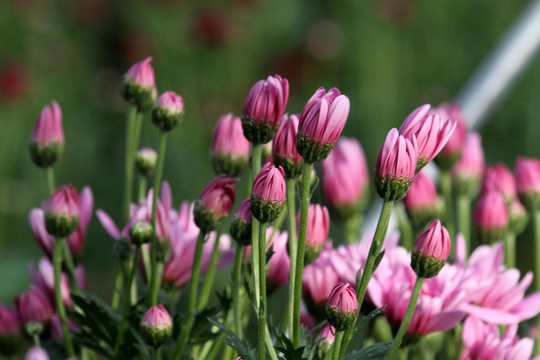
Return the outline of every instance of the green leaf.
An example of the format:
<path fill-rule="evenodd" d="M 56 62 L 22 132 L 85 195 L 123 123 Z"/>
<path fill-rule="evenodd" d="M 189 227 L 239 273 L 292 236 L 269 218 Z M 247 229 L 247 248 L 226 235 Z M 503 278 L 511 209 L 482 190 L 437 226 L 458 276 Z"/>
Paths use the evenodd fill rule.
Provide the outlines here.
<path fill-rule="evenodd" d="M 284 356 L 286 360 L 308 360 L 303 355 L 305 347 L 301 346 L 296 349 L 293 344 L 288 337 L 283 333 L 279 338 L 283 346 L 276 347 L 276 350 L 280 351 Z"/>
<path fill-rule="evenodd" d="M 380 252 L 375 259 L 372 271 L 372 275 L 375 272 L 381 261 L 384 256 L 385 252 L 385 250 L 384 250 Z"/>
<path fill-rule="evenodd" d="M 250 345 L 248 341 L 244 339 L 240 339 L 234 332 L 225 325 L 211 318 L 208 318 L 208 321 L 230 336 L 224 340 L 230 346 L 237 351 L 240 356 L 245 360 L 256 360 L 257 356 L 255 350 Z"/>
<path fill-rule="evenodd" d="M 381 360 L 385 358 L 388 354 L 390 350 L 392 343 L 376 343 L 364 348 L 357 350 L 345 357 L 345 360 Z"/>
<path fill-rule="evenodd" d="M 372 311 L 359 322 L 355 330 L 355 332 L 358 331 L 370 321 L 377 317 L 377 316 L 382 315 L 382 312 L 387 305 L 386 304 L 380 308 L 376 308 L 376 309 Z"/>

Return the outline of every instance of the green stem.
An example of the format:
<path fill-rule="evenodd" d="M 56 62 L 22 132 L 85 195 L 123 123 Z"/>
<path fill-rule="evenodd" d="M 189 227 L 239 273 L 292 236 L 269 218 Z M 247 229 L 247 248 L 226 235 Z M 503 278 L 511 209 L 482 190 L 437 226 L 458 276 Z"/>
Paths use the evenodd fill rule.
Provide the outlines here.
<path fill-rule="evenodd" d="M 379 256 L 387 231 L 388 225 L 394 202 L 392 201 L 383 201 L 382 208 L 370 248 L 362 276 L 359 284 L 357 284 L 357 296 L 358 302 L 360 307 L 363 302 L 367 288 L 367 286 L 374 272 L 375 259 Z M 340 350 L 342 357 L 352 337 L 358 318 L 358 314 L 353 325 L 348 329 L 346 331 Z"/>
<path fill-rule="evenodd" d="M 189 294 L 188 300 L 188 304 L 186 312 L 188 314 L 188 318 L 184 324 L 178 341 L 174 350 L 173 357 L 175 359 L 179 359 L 183 349 L 189 337 L 195 318 L 196 311 L 195 306 L 196 306 L 197 294 L 199 279 L 203 247 L 206 234 L 201 231 L 199 234 L 197 241 L 193 260 Z"/>
<path fill-rule="evenodd" d="M 267 223 L 261 223 L 259 230 L 259 266 L 260 294 L 261 298 L 259 307 L 258 350 L 259 360 L 265 360 L 266 356 L 265 338 L 266 336 L 266 235 Z"/>
<path fill-rule="evenodd" d="M 158 152 L 156 164 L 156 171 L 154 179 L 152 210 L 152 225 L 155 231 L 156 227 L 157 209 L 157 204 L 160 193 L 160 185 L 162 177 L 164 162 L 166 147 L 167 132 L 159 131 L 159 139 Z M 150 305 L 153 306 L 157 304 L 161 278 L 160 276 L 160 267 L 158 266 L 157 251 L 158 246 L 156 237 L 154 235 L 151 242 L 151 270 L 152 268 L 150 283 Z"/>
<path fill-rule="evenodd" d="M 235 331 L 238 337 L 242 340 L 242 335 L 243 331 L 242 326 L 242 305 L 240 293 L 242 278 L 243 247 L 237 244 L 236 246 L 234 262 L 233 273 L 232 293 L 233 305 L 234 317 Z"/>
<path fill-rule="evenodd" d="M 361 213 L 357 212 L 353 214 L 345 221 L 346 236 L 347 242 L 348 244 L 352 244 L 358 241 L 359 237 L 359 225 L 361 222 L 361 217 L 362 219 Z"/>
<path fill-rule="evenodd" d="M 385 359 L 389 360 L 393 359 L 396 355 L 399 349 L 406 331 L 411 319 L 421 291 L 425 278 L 421 277 L 418 277 L 415 282 L 409 303 L 405 314 L 397 334 L 393 341 L 392 346 L 389 353 Z"/>
<path fill-rule="evenodd" d="M 536 209 L 533 213 L 533 217 L 535 240 L 535 279 L 536 291 L 540 290 L 540 211 Z M 534 353 L 535 356 L 540 354 L 540 331 L 538 331 L 537 340 L 536 338 Z M 540 316 L 538 316 L 537 321 L 537 325 L 540 330 Z"/>
<path fill-rule="evenodd" d="M 141 176 L 139 176 L 139 180 L 138 199 L 139 203 L 143 202 L 146 197 L 147 187 L 147 180 L 145 177 Z"/>
<path fill-rule="evenodd" d="M 516 251 L 515 249 L 516 235 L 513 231 L 508 231 L 506 235 L 505 248 L 505 263 L 508 268 L 513 268 L 515 267 Z"/>
<path fill-rule="evenodd" d="M 260 224 L 258 220 L 252 215 L 252 251 L 251 255 L 252 259 L 252 264 L 254 271 L 252 272 L 253 280 L 253 286 L 255 294 L 255 305 L 257 310 L 259 308 L 260 296 L 260 285 L 259 272 L 257 271 L 258 267 L 259 256 L 258 252 L 259 248 L 259 228 Z M 261 170 L 260 162 L 262 151 L 262 146 L 253 144 L 252 146 L 251 169 L 251 173 L 253 181 Z"/>
<path fill-rule="evenodd" d="M 265 337 L 266 346 L 269 353 L 270 357 L 271 360 L 278 360 L 278 358 L 271 338 L 270 333 L 268 326 L 266 326 Z"/>
<path fill-rule="evenodd" d="M 334 341 L 333 346 L 333 351 L 332 360 L 338 360 L 340 357 L 340 349 L 342 341 L 344 336 L 344 332 L 343 331 L 339 331 L 337 332 L 336 332 Z"/>
<path fill-rule="evenodd" d="M 466 249 L 466 254 L 470 253 L 471 235 L 471 201 L 469 197 L 465 196 L 458 196 L 457 201 L 457 208 L 458 224 L 457 231 L 462 234 L 465 239 Z"/>
<path fill-rule="evenodd" d="M 51 196 L 54 192 L 56 187 L 55 186 L 55 182 L 54 171 L 52 167 L 48 167 L 44 168 L 45 177 L 46 177 L 48 195 Z"/>
<path fill-rule="evenodd" d="M 297 248 L 297 236 L 296 221 L 295 198 L 296 179 L 287 179 L 286 186 L 286 201 L 288 220 L 288 224 L 289 236 L 288 243 L 290 263 L 289 286 L 289 297 L 288 316 L 289 320 L 288 323 L 289 331 L 292 331 L 294 324 L 294 288 L 296 266 Z"/>
<path fill-rule="evenodd" d="M 40 340 L 39 335 L 35 334 L 32 337 L 34 345 L 40 347 Z"/>
<path fill-rule="evenodd" d="M 128 109 L 126 128 L 126 145 L 125 174 L 124 197 L 122 216 L 125 224 L 129 221 L 130 215 L 130 207 L 131 201 L 134 171 L 134 154 L 132 150 L 133 149 L 135 126 L 137 115 L 137 111 L 136 106 L 130 105 Z"/>
<path fill-rule="evenodd" d="M 113 310 L 117 310 L 119 306 L 120 296 L 122 291 L 124 276 L 123 278 L 123 273 L 121 270 L 122 265 L 120 268 L 117 272 L 116 276 L 114 289 L 113 296 L 111 302 L 111 309 Z"/>
<path fill-rule="evenodd" d="M 452 191 L 452 182 L 451 175 L 449 171 L 443 171 L 441 175 L 440 181 L 441 191 L 443 195 L 445 202 L 445 207 L 446 211 L 445 218 L 445 226 L 449 233 L 451 239 L 455 239 L 454 214 L 454 207 Z"/>
<path fill-rule="evenodd" d="M 310 199 L 310 187 L 311 173 L 313 168 L 313 164 L 304 162 L 302 178 L 301 199 L 301 205 L 298 241 L 294 286 L 293 328 L 292 335 L 294 347 L 299 347 L 300 343 L 300 304 L 302 292 L 302 279 L 304 263 L 308 210 Z"/>
<path fill-rule="evenodd" d="M 74 357 L 75 355 L 68 328 L 67 321 L 65 306 L 62 299 L 61 288 L 61 274 L 62 256 L 65 239 L 56 239 L 55 241 L 53 259 L 54 264 L 55 294 L 56 305 L 59 318 L 65 343 L 66 350 L 69 357 Z"/>
<path fill-rule="evenodd" d="M 137 246 L 136 249 L 135 254 L 131 262 L 128 262 L 129 270 L 126 278 L 124 302 L 121 322 L 119 327 L 119 331 L 115 342 L 114 353 L 114 358 L 118 357 L 124 334 L 127 329 L 128 321 L 128 317 L 132 304 L 130 296 L 131 290 L 137 267 L 137 260 L 140 254 L 141 246 Z"/>
<path fill-rule="evenodd" d="M 203 283 L 202 289 L 199 298 L 198 310 L 200 311 L 205 308 L 208 303 L 214 282 L 217 266 L 219 258 L 219 240 L 221 236 L 222 231 L 220 227 L 216 234 L 216 238 L 215 239 L 209 264 L 204 278 Z"/>

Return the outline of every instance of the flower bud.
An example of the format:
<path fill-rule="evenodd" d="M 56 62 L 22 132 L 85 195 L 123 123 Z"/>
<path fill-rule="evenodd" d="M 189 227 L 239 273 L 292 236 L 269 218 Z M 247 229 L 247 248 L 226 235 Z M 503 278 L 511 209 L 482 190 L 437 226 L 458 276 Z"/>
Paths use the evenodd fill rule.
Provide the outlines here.
<path fill-rule="evenodd" d="M 203 191 L 198 199 L 195 203 L 194 210 L 194 219 L 197 226 L 205 233 L 211 232 L 213 230 L 217 229 L 220 224 L 225 220 L 233 206 L 235 201 L 236 191 L 233 184 L 239 179 L 231 178 L 221 174 L 209 183 Z"/>
<path fill-rule="evenodd" d="M 15 309 L 2 305 L 0 305 L 0 355 L 9 358 L 15 354 L 22 345 L 20 334 L 20 324 L 17 312 Z"/>
<path fill-rule="evenodd" d="M 443 206 L 438 196 L 435 184 L 427 172 L 422 170 L 417 173 L 413 179 L 412 185 L 403 200 L 404 205 L 411 222 L 415 228 L 419 228 L 438 217 L 442 210 Z"/>
<path fill-rule="evenodd" d="M 354 322 L 358 313 L 359 305 L 355 291 L 349 283 L 338 283 L 327 297 L 326 306 L 326 314 L 328 322 L 334 327 L 336 331 L 343 331 L 348 329 Z"/>
<path fill-rule="evenodd" d="M 222 116 L 218 121 L 214 130 L 211 145 L 211 161 L 216 174 L 226 174 L 229 176 L 238 176 L 248 163 L 250 152 L 250 144 L 243 134 L 241 118 L 235 117 L 231 112 Z"/>
<path fill-rule="evenodd" d="M 451 171 L 455 191 L 457 196 L 466 196 L 470 198 L 476 197 L 479 191 L 480 186 L 479 186 L 483 175 L 485 166 L 484 153 L 482 147 L 481 138 L 479 134 L 475 132 L 470 132 L 466 137 L 464 146 L 460 157 L 457 162 L 453 167 Z"/>
<path fill-rule="evenodd" d="M 512 172 L 504 163 L 499 163 L 495 165 L 487 167 L 484 176 L 482 183 L 482 191 L 497 190 L 502 194 L 507 204 L 511 204 L 517 196 L 516 182 Z"/>
<path fill-rule="evenodd" d="M 439 220 L 435 220 L 417 239 L 414 245 L 411 255 L 411 266 L 417 275 L 418 277 L 429 278 L 437 275 L 444 265 L 448 258 L 450 250 L 450 237 L 446 229 Z"/>
<path fill-rule="evenodd" d="M 522 203 L 528 211 L 535 211 L 540 210 L 540 161 L 536 159 L 519 157 L 517 160 L 515 172 L 517 192 Z"/>
<path fill-rule="evenodd" d="M 148 344 L 156 348 L 157 348 L 163 344 L 171 337 L 173 328 L 173 323 L 169 314 L 163 305 L 159 304 L 150 308 L 143 317 L 140 323 L 142 334 Z"/>
<path fill-rule="evenodd" d="M 247 198 L 239 205 L 235 212 L 231 221 L 230 229 L 230 233 L 233 239 L 241 246 L 247 246 L 251 244 L 251 239 L 252 235 L 251 231 L 252 221 L 252 214 L 251 209 L 250 200 L 251 199 Z"/>
<path fill-rule="evenodd" d="M 350 108 L 349 98 L 341 94 L 337 88 L 332 88 L 327 92 L 321 86 L 307 102 L 299 118 L 299 126 L 297 140 L 296 144 L 298 152 L 307 163 L 311 163 L 323 161 L 329 155 L 338 139 L 344 127 L 347 120 Z"/>
<path fill-rule="evenodd" d="M 252 87 L 247 96 L 243 106 L 242 115 L 242 126 L 245 137 L 252 143 L 256 145 L 267 143 L 272 139 L 277 128 L 279 121 L 283 115 L 288 100 L 289 90 L 289 85 L 287 79 L 283 79 L 278 75 L 270 76 L 265 80 L 260 80 Z"/>
<path fill-rule="evenodd" d="M 443 118 L 450 118 L 456 125 L 455 129 L 453 133 L 446 144 L 441 150 L 439 154 L 435 159 L 436 164 L 444 171 L 450 170 L 461 155 L 462 149 L 464 145 L 467 131 L 465 122 L 460 107 L 456 104 L 451 105 L 443 104 L 431 111 L 438 114 Z"/>
<path fill-rule="evenodd" d="M 495 190 L 489 190 L 482 194 L 476 205 L 474 212 L 473 220 L 476 226 L 478 233 L 480 242 L 490 244 L 503 239 L 509 223 L 509 216 L 507 206 L 501 193 Z"/>
<path fill-rule="evenodd" d="M 157 97 L 157 90 L 155 84 L 155 78 L 154 71 L 150 63 L 152 61 L 152 57 L 147 57 L 146 59 L 131 66 L 125 75 L 121 91 L 124 98 L 128 103 L 136 106 L 139 111 L 144 112 L 150 110 Z"/>
<path fill-rule="evenodd" d="M 336 144 L 335 148 L 330 154 L 326 160 L 321 163 L 322 167 L 322 191 L 325 202 L 342 220 L 346 220 L 363 209 L 367 203 L 367 196 L 366 192 L 369 181 L 369 174 L 364 153 L 360 144 L 356 139 L 341 137 Z"/>
<path fill-rule="evenodd" d="M 277 167 L 267 162 L 256 177 L 253 184 L 251 195 L 251 208 L 253 216 L 262 223 L 270 222 L 276 219 L 284 206 L 286 193 L 286 188 L 284 176 L 284 172 L 282 167 Z"/>
<path fill-rule="evenodd" d="M 44 349 L 39 346 L 33 346 L 33 347 L 29 349 L 25 356 L 24 360 L 48 360 L 50 359 L 47 353 Z"/>
<path fill-rule="evenodd" d="M 403 137 L 410 139 L 415 135 L 418 146 L 418 155 L 416 173 L 421 169 L 437 155 L 446 144 L 454 131 L 456 126 L 455 122 L 450 117 L 443 117 L 436 113 L 428 113 L 430 105 L 426 104 L 416 109 L 406 118 L 399 131 Z"/>
<path fill-rule="evenodd" d="M 402 199 L 406 194 L 411 184 L 416 171 L 417 159 L 417 148 L 414 136 L 411 141 L 398 134 L 397 129 L 392 129 L 388 134 L 379 153 L 376 164 L 375 175 L 376 188 L 379 195 L 386 201 L 396 201 Z"/>
<path fill-rule="evenodd" d="M 308 208 L 305 251 L 305 265 L 312 263 L 318 256 L 322 250 L 328 238 L 330 223 L 329 213 L 326 207 L 316 204 L 311 204 Z M 300 226 L 300 212 L 298 212 L 296 218 L 296 224 L 298 230 Z"/>
<path fill-rule="evenodd" d="M 154 235 L 154 230 L 152 226 L 149 222 L 145 221 L 137 221 L 131 226 L 129 234 L 130 234 L 131 242 L 135 245 L 140 245 L 151 242 Z"/>
<path fill-rule="evenodd" d="M 53 100 L 50 106 L 45 106 L 36 121 L 31 135 L 29 148 L 32 161 L 39 167 L 44 168 L 54 166 L 62 155 L 65 143 L 62 122 L 62 114 L 61 109 L 57 102 Z"/>
<path fill-rule="evenodd" d="M 272 150 L 273 162 L 276 166 L 281 166 L 284 170 L 285 178 L 290 179 L 295 178 L 301 174 L 302 170 L 303 160 L 296 148 L 296 142 L 299 120 L 297 116 L 295 115 L 288 116 L 284 115 L 275 137 L 273 140 Z"/>
<path fill-rule="evenodd" d="M 31 285 L 29 289 L 24 293 L 21 296 L 15 297 L 15 303 L 21 322 L 23 325 L 29 322 L 38 322 L 42 324 L 47 324 L 53 314 L 53 307 L 48 297 L 40 288 L 35 285 Z"/>
<path fill-rule="evenodd" d="M 184 102 L 182 97 L 172 91 L 167 91 L 160 96 L 152 111 L 152 121 L 162 132 L 168 132 L 178 126 L 184 115 Z"/>
<path fill-rule="evenodd" d="M 46 201 L 43 208 L 45 215 L 45 224 L 48 233 L 57 238 L 63 238 L 69 235 L 75 231 L 79 223 L 80 214 L 79 201 L 79 197 L 75 188 L 70 185 L 68 186 L 63 186 L 55 191 L 48 201 Z"/>
<path fill-rule="evenodd" d="M 154 172 L 155 166 L 156 168 L 157 155 L 156 151 L 150 148 L 146 147 L 141 149 L 136 153 L 135 162 L 135 168 L 139 175 L 146 178 L 150 176 Z"/>

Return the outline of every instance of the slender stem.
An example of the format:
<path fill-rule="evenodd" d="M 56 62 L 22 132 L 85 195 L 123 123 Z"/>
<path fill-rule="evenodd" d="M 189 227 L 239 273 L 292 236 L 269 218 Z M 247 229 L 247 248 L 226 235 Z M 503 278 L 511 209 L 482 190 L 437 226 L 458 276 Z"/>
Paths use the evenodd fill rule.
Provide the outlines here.
<path fill-rule="evenodd" d="M 51 196 L 54 192 L 56 187 L 55 186 L 55 179 L 53 167 L 47 167 L 45 168 L 44 169 L 45 176 L 46 178 L 48 195 Z"/>
<path fill-rule="evenodd" d="M 147 180 L 145 177 L 141 176 L 139 176 L 139 180 L 138 199 L 138 203 L 143 202 L 146 196 L 147 188 Z"/>
<path fill-rule="evenodd" d="M 260 295 L 261 297 L 259 309 L 258 348 L 259 360 L 265 360 L 266 356 L 265 340 L 266 332 L 266 235 L 267 223 L 261 223 L 259 230 L 259 265 Z"/>
<path fill-rule="evenodd" d="M 156 166 L 156 171 L 154 179 L 152 210 L 152 225 L 155 231 L 156 227 L 157 209 L 157 203 L 158 201 L 162 176 L 164 161 L 166 146 L 167 132 L 159 131 L 159 142 Z M 160 285 L 160 270 L 158 265 L 157 252 L 157 246 L 158 246 L 156 237 L 154 235 L 151 242 L 151 270 L 152 268 L 150 286 L 150 305 L 153 306 L 157 304 Z"/>
<path fill-rule="evenodd" d="M 195 309 L 197 297 L 197 293 L 200 271 L 204 241 L 206 236 L 202 231 L 199 234 L 197 241 L 193 260 L 189 294 L 187 310 L 188 318 L 185 323 L 180 335 L 180 339 L 178 341 L 174 350 L 173 359 L 179 359 L 183 349 L 189 337 L 195 319 L 196 309 Z"/>
<path fill-rule="evenodd" d="M 267 324 L 266 326 L 265 337 L 266 346 L 270 356 L 271 360 L 278 360 L 278 358 L 272 342 L 269 329 Z"/>
<path fill-rule="evenodd" d="M 235 331 L 238 336 L 241 340 L 243 331 L 242 324 L 242 305 L 240 293 L 242 278 L 243 247 L 237 244 L 236 246 L 233 271 L 232 293 L 233 305 L 234 317 Z"/>
<path fill-rule="evenodd" d="M 40 340 L 39 335 L 35 334 L 32 337 L 34 345 L 39 347 L 40 345 Z"/>
<path fill-rule="evenodd" d="M 343 331 L 339 331 L 337 332 L 336 332 L 334 341 L 333 346 L 333 351 L 332 360 L 338 360 L 340 357 L 340 349 L 342 341 L 344 336 L 344 332 Z"/>
<path fill-rule="evenodd" d="M 252 265 L 253 286 L 255 294 L 255 305 L 257 309 L 259 308 L 260 296 L 260 282 L 258 269 L 259 253 L 258 255 L 259 247 L 259 221 L 252 215 L 252 254 Z M 253 181 L 260 171 L 260 162 L 262 151 L 262 146 L 253 144 L 252 146 L 251 169 L 251 173 Z"/>
<path fill-rule="evenodd" d="M 471 233 L 471 221 L 471 201 L 469 197 L 461 195 L 457 199 L 457 218 L 458 216 L 457 232 L 462 234 L 465 238 L 466 250 L 466 254 L 470 253 Z"/>
<path fill-rule="evenodd" d="M 380 254 L 383 242 L 385 238 L 394 202 L 392 201 L 384 201 L 382 206 L 381 211 L 377 225 L 370 248 L 362 276 L 359 284 L 357 284 L 357 296 L 358 302 L 361 306 L 363 302 L 367 288 L 367 286 L 374 272 L 374 265 L 376 257 Z M 347 329 L 340 350 L 342 357 L 352 337 L 358 318 L 357 316 L 352 327 Z"/>
<path fill-rule="evenodd" d="M 405 314 L 397 334 L 393 341 L 392 346 L 389 353 L 385 359 L 389 360 L 394 358 L 398 351 L 411 319 L 421 291 L 425 278 L 421 277 L 418 277 L 415 282 L 409 303 Z"/>
<path fill-rule="evenodd" d="M 123 284 L 124 276 L 123 278 L 123 273 L 121 270 L 121 265 L 120 268 L 117 272 L 115 282 L 113 296 L 111 302 L 111 309 L 113 310 L 117 310 L 119 306 L 121 291 L 122 293 Z"/>
<path fill-rule="evenodd" d="M 304 161 L 302 178 L 301 199 L 301 206 L 298 241 L 294 286 L 293 328 L 292 330 L 293 343 L 295 347 L 299 347 L 300 343 L 300 304 L 302 292 L 302 279 L 304 263 L 305 247 L 307 228 L 308 209 L 310 200 L 310 183 L 313 164 L 305 162 Z"/>
<path fill-rule="evenodd" d="M 122 216 L 125 224 L 128 222 L 130 217 L 130 208 L 132 192 L 134 169 L 134 154 L 132 150 L 133 149 L 135 125 L 137 116 L 137 111 L 136 106 L 130 105 L 128 109 L 126 128 L 126 143 L 125 174 L 124 197 Z"/>
<path fill-rule="evenodd" d="M 443 195 L 445 202 L 446 215 L 445 216 L 445 226 L 449 233 L 451 239 L 455 239 L 454 214 L 454 207 L 452 191 L 452 181 L 451 176 L 449 171 L 443 171 L 441 175 L 440 181 L 441 191 Z"/>
<path fill-rule="evenodd" d="M 294 311 L 294 287 L 296 268 L 297 246 L 296 212 L 295 207 L 295 195 L 296 179 L 292 179 L 287 179 L 286 186 L 286 201 L 288 220 L 288 224 L 289 234 L 288 243 L 290 263 L 289 286 L 289 297 L 288 316 L 289 320 L 288 323 L 289 331 L 292 332 L 294 321 L 293 315 Z"/>
<path fill-rule="evenodd" d="M 127 329 L 129 312 L 132 304 L 130 297 L 131 290 L 137 266 L 137 260 L 140 253 L 141 247 L 140 245 L 136 247 L 135 254 L 132 261 L 128 263 L 129 268 L 127 274 L 126 279 L 123 310 L 121 322 L 119 327 L 119 331 L 115 342 L 114 353 L 114 358 L 118 357 L 124 334 Z"/>
<path fill-rule="evenodd" d="M 70 282 L 70 286 L 72 290 L 79 290 L 79 285 L 76 277 L 74 271 L 74 265 L 70 250 L 68 245 L 67 240 L 63 242 L 63 259 L 64 263 L 66 266 Z"/>
<path fill-rule="evenodd" d="M 203 284 L 198 303 L 198 310 L 200 311 L 205 308 L 208 303 L 214 282 L 217 267 L 219 256 L 219 241 L 222 232 L 221 228 L 217 232 L 212 251 L 210 260 L 203 282 Z"/>
<path fill-rule="evenodd" d="M 535 279 L 536 291 L 540 290 L 540 210 L 535 210 L 533 213 L 533 217 L 535 240 Z M 534 355 L 540 355 L 540 332 L 539 330 L 535 344 Z M 540 330 L 540 316 L 538 316 L 537 321 L 537 325 Z"/>
<path fill-rule="evenodd" d="M 62 299 L 61 288 L 61 270 L 62 258 L 63 244 L 65 241 L 65 239 L 56 239 L 55 241 L 53 259 L 54 264 L 55 294 L 56 305 L 59 318 L 65 343 L 66 350 L 69 357 L 74 357 L 75 355 L 68 328 L 67 321 L 65 306 Z"/>
<path fill-rule="evenodd" d="M 508 268 L 513 268 L 515 267 L 516 251 L 515 249 L 516 235 L 513 231 L 508 231 L 505 237 L 505 263 Z"/>

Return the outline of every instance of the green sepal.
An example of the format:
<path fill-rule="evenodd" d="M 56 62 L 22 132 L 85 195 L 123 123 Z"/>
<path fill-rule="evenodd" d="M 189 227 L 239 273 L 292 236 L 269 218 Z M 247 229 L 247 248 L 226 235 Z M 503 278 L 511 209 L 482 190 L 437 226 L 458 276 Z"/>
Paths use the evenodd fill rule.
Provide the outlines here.
<path fill-rule="evenodd" d="M 303 162 L 295 163 L 292 159 L 275 155 L 273 155 L 273 162 L 276 167 L 279 166 L 283 168 L 286 179 L 292 179 L 296 178 L 302 174 Z"/>
<path fill-rule="evenodd" d="M 152 111 L 152 123 L 158 127 L 161 131 L 165 132 L 169 132 L 180 124 L 182 120 L 184 115 L 184 111 L 174 111 L 155 105 Z"/>
<path fill-rule="evenodd" d="M 262 223 L 267 223 L 275 220 L 279 215 L 284 206 L 285 203 L 280 201 L 267 201 L 251 195 L 250 200 L 251 208 L 253 216 Z"/>
<path fill-rule="evenodd" d="M 252 224 L 247 222 L 239 217 L 233 217 L 230 226 L 230 234 L 233 239 L 241 246 L 247 246 L 251 245 L 252 235 L 251 231 L 252 227 Z"/>
<path fill-rule="evenodd" d="M 434 159 L 434 160 L 436 164 L 443 172 L 448 171 L 450 171 L 461 155 L 461 151 L 456 151 L 455 153 L 449 154 L 439 153 Z"/>
<path fill-rule="evenodd" d="M 326 306 L 326 317 L 329 323 L 334 327 L 336 331 L 344 331 L 353 325 L 357 315 L 359 311 L 347 312 L 342 312 L 337 308 L 327 305 Z"/>
<path fill-rule="evenodd" d="M 375 179 L 376 189 L 378 194 L 383 200 L 388 201 L 397 201 L 402 199 L 407 193 L 412 183 L 412 179 L 404 178 L 395 178 L 391 176 L 387 176 L 383 178 L 376 176 Z"/>
<path fill-rule="evenodd" d="M 301 155 L 305 162 L 310 163 L 320 162 L 326 159 L 335 146 L 335 143 L 330 143 L 322 144 L 310 138 L 304 136 L 298 135 L 297 138 L 296 145 L 298 153 Z"/>
<path fill-rule="evenodd" d="M 121 93 L 123 97 L 127 102 L 136 106 L 139 112 L 145 112 L 149 111 L 152 107 L 157 98 L 157 93 L 154 87 L 144 87 L 125 78 L 121 88 Z"/>
<path fill-rule="evenodd" d="M 497 227 L 489 229 L 484 228 L 477 226 L 478 241 L 483 244 L 492 244 L 498 241 L 503 241 L 507 231 L 507 227 Z"/>
<path fill-rule="evenodd" d="M 253 119 L 242 117 L 242 127 L 244 135 L 252 144 L 256 145 L 265 144 L 269 142 L 273 138 L 276 131 L 277 126 L 274 126 L 274 124 L 268 122 L 258 123 Z"/>
<path fill-rule="evenodd" d="M 64 145 L 61 143 L 52 143 L 45 145 L 39 145 L 35 142 L 31 142 L 29 145 L 29 150 L 31 158 L 35 165 L 42 168 L 45 168 L 54 166 L 62 156 L 64 149 Z"/>
<path fill-rule="evenodd" d="M 445 260 L 438 258 L 426 256 L 418 252 L 413 252 L 411 255 L 411 266 L 414 271 L 418 277 L 427 278 L 435 277 L 439 272 L 445 264 Z"/>
<path fill-rule="evenodd" d="M 526 193 L 519 193 L 519 198 L 522 203 L 526 209 L 530 212 L 534 212 L 540 210 L 540 192 L 528 192 Z"/>
<path fill-rule="evenodd" d="M 209 211 L 205 209 L 204 203 L 197 199 L 194 204 L 194 222 L 199 228 L 202 232 L 207 233 L 217 229 L 225 220 L 227 216 L 216 217 L 213 211 Z"/>
<path fill-rule="evenodd" d="M 248 158 L 234 155 L 230 154 L 219 154 L 215 153 L 211 155 L 211 160 L 212 166 L 216 175 L 222 174 L 226 174 L 230 177 L 236 177 L 243 171 L 246 166 L 248 162 Z"/>
<path fill-rule="evenodd" d="M 79 223 L 79 216 L 68 216 L 64 214 L 60 215 L 56 215 L 49 211 L 45 212 L 45 221 L 46 229 L 48 233 L 56 238 L 64 238 L 71 234 L 76 230 Z"/>

